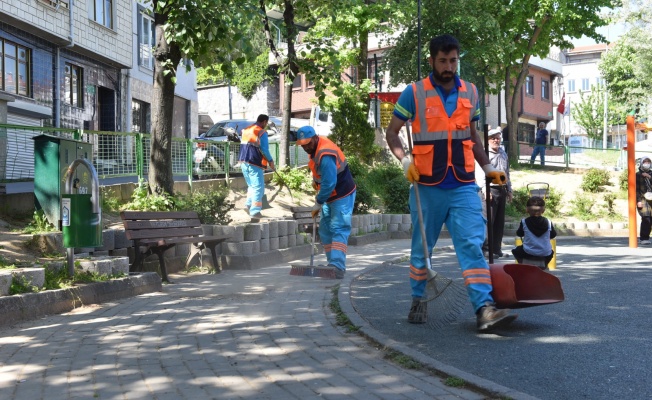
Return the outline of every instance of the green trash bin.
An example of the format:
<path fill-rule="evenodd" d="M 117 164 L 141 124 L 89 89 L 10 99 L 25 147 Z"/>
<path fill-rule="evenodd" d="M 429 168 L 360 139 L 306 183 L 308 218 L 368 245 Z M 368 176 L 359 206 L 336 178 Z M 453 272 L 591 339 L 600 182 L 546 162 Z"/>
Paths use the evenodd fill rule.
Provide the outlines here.
<path fill-rule="evenodd" d="M 101 216 L 93 212 L 91 194 L 63 194 L 61 197 L 61 215 L 63 239 L 63 244 L 65 248 L 79 248 L 102 247 L 102 235 Z"/>

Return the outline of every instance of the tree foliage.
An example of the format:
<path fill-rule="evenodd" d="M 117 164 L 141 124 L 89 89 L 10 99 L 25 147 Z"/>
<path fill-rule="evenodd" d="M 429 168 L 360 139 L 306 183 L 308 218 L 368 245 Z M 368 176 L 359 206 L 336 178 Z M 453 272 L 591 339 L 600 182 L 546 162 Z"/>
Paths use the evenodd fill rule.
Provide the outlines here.
<path fill-rule="evenodd" d="M 354 84 L 345 84 L 340 86 L 333 97 L 327 99 L 328 106 L 333 112 L 333 120 L 334 126 L 329 137 L 347 156 L 355 156 L 364 162 L 369 163 L 379 149 L 374 145 L 375 135 L 374 129 L 370 125 L 367 120 L 368 107 L 367 102 L 370 85 L 369 80 L 364 80 L 359 87 Z"/>
<path fill-rule="evenodd" d="M 596 140 L 602 140 L 604 137 L 604 114 L 605 92 L 603 87 L 592 86 L 590 92 L 587 93 L 580 91 L 580 103 L 575 103 L 571 112 L 574 120 L 579 126 L 583 128 L 589 138 Z M 611 99 L 607 96 L 607 127 L 617 124 L 624 123 L 624 115 L 622 107 L 620 107 Z"/>
<path fill-rule="evenodd" d="M 620 11 L 618 17 L 621 22 L 627 24 L 630 28 L 616 43 L 608 52 L 604 53 L 598 67 L 607 84 L 610 96 L 625 107 L 627 112 L 634 111 L 638 112 L 646 105 L 650 103 L 650 90 L 652 90 L 652 32 L 649 28 L 652 24 L 652 0 L 637 0 L 626 3 Z"/>
<path fill-rule="evenodd" d="M 238 67 L 234 66 L 233 77 L 228 79 L 225 73 L 216 65 L 197 69 L 197 83 L 201 85 L 224 84 L 228 83 L 237 87 L 239 92 L 245 99 L 250 100 L 264 81 L 275 77 L 274 71 L 269 65 L 269 52 L 265 51 L 250 62 L 246 62 Z"/>
<path fill-rule="evenodd" d="M 469 75 L 462 74 L 463 78 L 473 81 L 483 77 L 491 90 L 505 89 L 506 115 L 510 132 L 516 132 L 518 124 L 518 99 L 529 70 L 529 64 L 532 56 L 545 58 L 552 47 L 572 48 L 571 39 L 586 36 L 602 42 L 604 38 L 596 32 L 597 28 L 606 25 L 607 21 L 600 14 L 601 9 L 614 7 L 612 0 L 568 0 L 564 1 L 532 0 L 515 1 L 511 0 L 462 0 L 455 2 L 440 0 L 423 0 L 421 34 L 423 46 L 421 65 L 426 65 L 428 39 L 446 33 L 457 37 L 462 47 L 461 61 L 463 73 L 465 64 L 470 64 Z M 390 67 L 393 72 L 392 84 L 406 83 L 416 79 L 416 59 L 417 27 L 413 24 L 400 35 L 395 46 L 390 52 Z M 517 145 L 517 135 L 510 135 L 509 155 L 516 159 Z"/>
<path fill-rule="evenodd" d="M 155 59 L 154 88 L 152 107 L 152 131 L 148 179 L 151 192 L 172 194 L 174 184 L 171 159 L 172 145 L 172 112 L 174 101 L 175 74 L 183 59 L 192 60 L 197 67 L 211 65 L 217 62 L 228 76 L 232 73 L 234 64 L 238 65 L 253 56 L 251 45 L 243 29 L 252 18 L 255 9 L 250 1 L 214 0 L 158 0 L 147 4 L 152 6 L 154 17 L 156 42 L 153 54 Z"/>

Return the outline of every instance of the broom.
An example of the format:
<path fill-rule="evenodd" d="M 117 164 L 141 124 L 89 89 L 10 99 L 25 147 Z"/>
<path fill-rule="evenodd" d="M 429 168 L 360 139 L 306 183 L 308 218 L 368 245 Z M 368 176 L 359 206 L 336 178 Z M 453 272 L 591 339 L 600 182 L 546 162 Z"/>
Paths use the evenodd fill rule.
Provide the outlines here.
<path fill-rule="evenodd" d="M 419 227 L 421 236 L 423 250 L 427 268 L 427 279 L 425 296 L 420 302 L 425 303 L 438 299 L 430 309 L 429 314 L 433 314 L 434 318 L 428 318 L 430 325 L 436 327 L 447 322 L 453 322 L 461 312 L 466 303 L 467 294 L 465 289 L 459 285 L 454 283 L 452 279 L 445 277 L 434 270 L 431 263 L 430 253 L 428 248 L 423 219 L 418 183 L 413 183 L 417 210 Z M 409 121 L 406 125 L 409 152 L 412 154 L 412 142 Z"/>
<path fill-rule="evenodd" d="M 311 250 L 310 263 L 308 266 L 304 265 L 291 265 L 290 275 L 301 276 L 305 276 L 318 277 L 330 279 L 336 279 L 336 272 L 334 268 L 314 266 L 314 262 L 316 229 L 317 222 L 316 221 L 316 217 L 313 217 L 313 226 L 311 246 Z"/>

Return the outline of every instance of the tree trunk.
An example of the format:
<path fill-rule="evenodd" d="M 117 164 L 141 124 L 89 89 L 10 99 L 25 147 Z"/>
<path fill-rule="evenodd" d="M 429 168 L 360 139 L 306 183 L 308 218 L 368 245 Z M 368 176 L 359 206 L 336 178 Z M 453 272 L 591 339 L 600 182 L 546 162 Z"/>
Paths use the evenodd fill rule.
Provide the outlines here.
<path fill-rule="evenodd" d="M 284 91 L 283 112 L 283 123 L 281 140 L 280 145 L 279 164 L 280 168 L 289 165 L 289 139 L 290 125 L 292 114 L 292 87 L 294 78 L 297 76 L 299 68 L 296 62 L 297 57 L 296 55 L 295 42 L 297 35 L 297 31 L 294 22 L 294 6 L 292 0 L 285 0 L 284 3 L 285 8 L 283 13 L 284 23 L 287 30 L 287 44 L 286 75 Z"/>
<path fill-rule="evenodd" d="M 172 169 L 172 141 L 173 113 L 175 86 L 173 79 L 176 70 L 164 75 L 163 62 L 169 59 L 176 68 L 180 61 L 180 52 L 176 44 L 168 44 L 165 38 L 164 26 L 167 21 L 167 15 L 156 13 L 155 20 L 157 43 L 154 51 L 155 63 L 153 95 L 151 113 L 152 111 L 152 128 L 150 146 L 150 156 L 148 178 L 150 192 L 158 194 L 164 193 L 173 194 L 174 181 Z"/>

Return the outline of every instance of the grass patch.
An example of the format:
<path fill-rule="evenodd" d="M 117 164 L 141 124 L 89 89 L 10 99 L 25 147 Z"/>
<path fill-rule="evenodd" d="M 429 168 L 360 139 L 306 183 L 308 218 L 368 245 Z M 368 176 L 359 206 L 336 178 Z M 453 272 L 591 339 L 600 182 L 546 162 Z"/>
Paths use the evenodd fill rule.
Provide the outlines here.
<path fill-rule="evenodd" d="M 339 285 L 337 285 L 331 289 L 333 296 L 329 304 L 331 311 L 335 314 L 336 318 L 336 325 L 345 327 L 348 333 L 358 332 L 360 328 L 359 326 L 355 326 L 341 309 L 338 298 Z"/>
<path fill-rule="evenodd" d="M 399 365 L 404 368 L 415 370 L 420 370 L 422 369 L 427 370 L 424 365 L 410 357 L 403 354 L 399 352 L 392 350 L 387 350 L 385 354 L 384 358 L 393 362 Z"/>
<path fill-rule="evenodd" d="M 460 378 L 451 376 L 451 377 L 446 378 L 445 382 L 444 383 L 448 386 L 458 388 L 464 388 L 466 385 L 466 381 Z"/>

